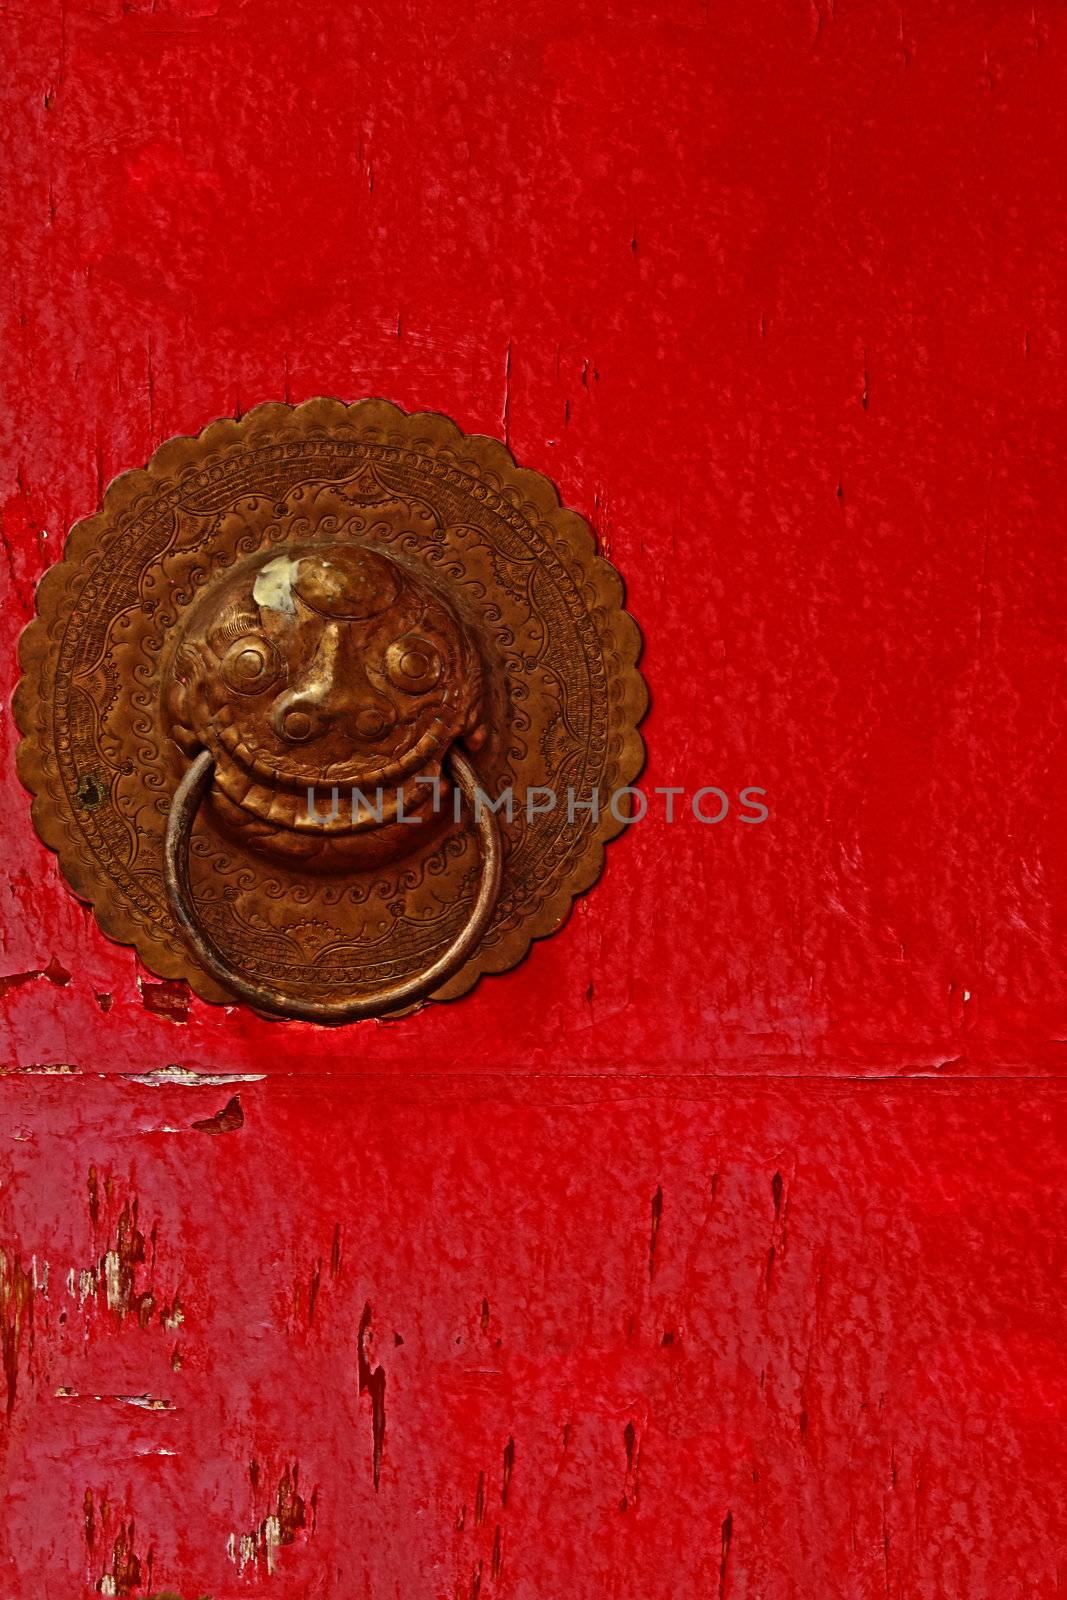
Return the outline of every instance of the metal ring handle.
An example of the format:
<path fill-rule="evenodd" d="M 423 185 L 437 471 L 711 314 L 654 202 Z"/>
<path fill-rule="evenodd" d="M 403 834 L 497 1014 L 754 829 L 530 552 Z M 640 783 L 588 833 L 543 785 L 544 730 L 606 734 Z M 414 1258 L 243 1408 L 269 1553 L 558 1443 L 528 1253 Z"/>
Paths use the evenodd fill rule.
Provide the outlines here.
<path fill-rule="evenodd" d="M 189 849 L 193 825 L 202 799 L 212 780 L 215 763 L 209 751 L 202 751 L 186 771 L 171 802 L 164 843 L 164 879 L 173 914 L 197 960 L 229 991 L 259 1011 L 322 1024 L 339 1024 L 377 1015 L 426 996 L 457 971 L 477 946 L 488 926 L 498 898 L 502 872 L 502 846 L 496 815 L 488 806 L 477 804 L 478 787 L 475 772 L 467 760 L 453 747 L 446 757 L 454 781 L 473 811 L 482 855 L 481 877 L 472 913 L 461 931 L 444 952 L 420 974 L 360 997 L 333 1003 L 312 1001 L 264 987 L 232 966 L 201 924 L 189 882 Z"/>

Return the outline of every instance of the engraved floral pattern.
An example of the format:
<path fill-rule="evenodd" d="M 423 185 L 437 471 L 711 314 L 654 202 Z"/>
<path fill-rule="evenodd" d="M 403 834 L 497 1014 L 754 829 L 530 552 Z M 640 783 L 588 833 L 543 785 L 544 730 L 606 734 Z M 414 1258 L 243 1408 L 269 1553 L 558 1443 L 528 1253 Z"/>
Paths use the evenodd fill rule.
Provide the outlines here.
<path fill-rule="evenodd" d="M 135 946 L 147 964 L 164 976 L 185 976 L 207 999 L 225 998 L 187 953 L 172 922 L 162 879 L 162 838 L 170 797 L 185 767 L 181 730 L 191 731 L 175 699 L 176 659 L 205 595 L 219 592 L 248 566 L 262 572 L 274 554 L 352 547 L 373 551 L 410 577 L 424 610 L 381 649 L 395 645 L 390 695 L 403 696 L 402 673 L 430 673 L 442 614 L 474 641 L 484 676 L 477 698 L 482 731 L 476 765 L 487 793 L 539 785 L 605 795 L 634 779 L 643 758 L 637 725 L 645 705 L 637 629 L 621 607 L 621 585 L 614 569 L 596 556 L 585 522 L 561 506 L 549 481 L 517 466 L 497 441 L 467 437 L 438 414 L 407 415 L 384 402 L 318 400 L 299 407 L 269 405 L 161 447 L 146 470 L 116 479 L 99 514 L 73 529 L 64 559 L 39 585 L 38 618 L 24 636 L 19 696 L 20 771 L 37 796 L 34 821 L 77 892 L 91 901 L 106 932 Z M 402 860 L 318 875 L 296 862 L 266 859 L 205 807 L 193 841 L 192 881 L 204 923 L 246 973 L 326 1000 L 404 977 L 429 963 L 462 925 L 477 879 L 477 852 L 465 823 L 434 830 Z M 596 879 L 605 841 L 623 826 L 608 813 L 555 811 L 526 820 L 521 804 L 506 821 L 504 881 L 492 926 L 476 956 L 439 994 L 459 995 L 484 971 L 506 969 L 562 921 L 574 895 Z M 234 639 L 230 675 L 274 670 L 254 630 Z"/>

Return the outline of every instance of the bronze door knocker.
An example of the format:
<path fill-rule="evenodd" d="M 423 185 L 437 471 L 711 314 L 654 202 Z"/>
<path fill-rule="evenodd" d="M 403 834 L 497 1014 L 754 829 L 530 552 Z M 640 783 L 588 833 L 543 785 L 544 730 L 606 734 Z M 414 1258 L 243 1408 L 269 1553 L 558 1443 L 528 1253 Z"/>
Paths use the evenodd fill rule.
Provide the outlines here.
<path fill-rule="evenodd" d="M 519 468 L 498 441 L 464 434 L 438 413 L 406 414 L 386 402 L 319 400 L 295 407 L 273 403 L 160 447 L 145 470 L 125 474 L 109 487 L 101 511 L 72 530 L 63 561 L 41 579 L 37 619 L 24 633 L 17 704 L 20 773 L 34 793 L 34 824 L 108 934 L 132 945 L 160 976 L 186 979 L 203 998 L 321 1023 L 347 1022 L 465 993 L 483 972 L 503 971 L 564 920 L 574 896 L 596 879 L 606 842 L 626 821 L 600 802 L 633 782 L 644 754 L 637 726 L 646 704 L 636 627 L 624 611 L 617 572 L 595 553 L 588 528 L 541 475 Z M 557 797 L 552 807 L 521 804 L 532 791 Z"/>

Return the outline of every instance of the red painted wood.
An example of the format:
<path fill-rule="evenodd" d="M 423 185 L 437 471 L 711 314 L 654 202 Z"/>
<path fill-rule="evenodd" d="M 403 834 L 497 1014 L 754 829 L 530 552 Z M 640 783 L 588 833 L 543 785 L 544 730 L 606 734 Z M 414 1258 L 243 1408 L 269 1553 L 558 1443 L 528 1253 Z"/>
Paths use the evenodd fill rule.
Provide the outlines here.
<path fill-rule="evenodd" d="M 261 0 L 52 0 L 2 16 L 12 65 L 4 90 L 3 504 L 5 697 L 36 580 L 107 480 L 173 434 L 267 398 L 378 393 L 504 438 L 592 521 L 627 580 L 653 694 L 646 785 L 764 786 L 772 816 L 762 827 L 651 818 L 612 847 L 606 876 L 559 936 L 458 1004 L 333 1034 L 210 1008 L 141 972 L 67 892 L 32 832 L 4 711 L 0 1135 L 6 1516 L 0 1531 L 0 1597 L 178 1593 L 333 1600 L 792 1600 L 1045 1600 L 1067 1585 L 1067 1381 L 1060 1184 L 1064 1155 L 1064 371 L 1066 23 L 1060 8 L 1000 3 L 616 4 L 296 6 Z"/>

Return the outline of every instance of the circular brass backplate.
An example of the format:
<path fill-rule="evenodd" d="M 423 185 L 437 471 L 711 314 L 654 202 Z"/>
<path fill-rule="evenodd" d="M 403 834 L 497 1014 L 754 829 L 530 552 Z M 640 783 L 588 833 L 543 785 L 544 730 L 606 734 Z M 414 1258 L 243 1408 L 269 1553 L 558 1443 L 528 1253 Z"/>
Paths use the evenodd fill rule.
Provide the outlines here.
<path fill-rule="evenodd" d="M 625 826 L 625 809 L 607 802 L 640 771 L 646 689 L 636 666 L 640 643 L 616 570 L 596 554 L 589 528 L 541 474 L 518 467 L 504 444 L 464 433 L 442 414 L 407 414 L 383 400 L 315 399 L 302 405 L 268 404 L 162 445 L 147 465 L 112 482 L 99 513 L 73 527 L 62 562 L 44 575 L 37 592 L 38 617 L 21 637 L 22 678 L 16 696 L 20 774 L 34 794 L 33 822 L 76 893 L 91 903 L 101 926 L 164 978 L 185 978 L 202 998 L 221 1003 L 233 999 L 191 956 L 176 925 L 163 883 L 163 841 L 171 799 L 187 767 L 198 724 L 183 709 L 184 649 L 212 610 L 212 594 L 242 593 L 241 569 L 271 573 L 270 553 L 303 552 L 305 586 L 322 616 L 353 611 L 353 577 L 339 600 L 325 589 L 320 555 L 354 545 L 387 559 L 390 604 L 410 589 L 409 638 L 389 647 L 387 668 L 407 691 L 443 671 L 440 654 L 473 639 L 480 673 L 480 721 L 433 724 L 469 741 L 487 795 L 512 794 L 511 815 L 500 809 L 505 871 L 493 921 L 475 955 L 432 998 L 449 999 L 522 959 L 532 939 L 553 933 L 600 870 L 605 843 Z M 430 965 L 461 929 L 476 894 L 479 857 L 469 818 L 409 829 L 416 841 L 396 860 L 338 851 L 315 862 L 258 847 L 254 831 L 233 826 L 233 807 L 222 793 L 198 818 L 191 851 L 190 882 L 205 928 L 238 968 L 260 984 L 326 1002 L 402 981 Z M 230 663 L 223 638 L 216 652 L 240 695 L 242 675 L 263 670 L 241 639 Z M 307 771 L 327 815 L 333 778 L 328 766 Z M 284 727 L 304 737 L 309 707 L 295 701 Z M 557 797 L 551 810 L 525 804 L 534 787 Z M 243 740 L 231 736 L 227 749 L 243 760 Z M 209 683 L 196 705 L 212 703 Z"/>

